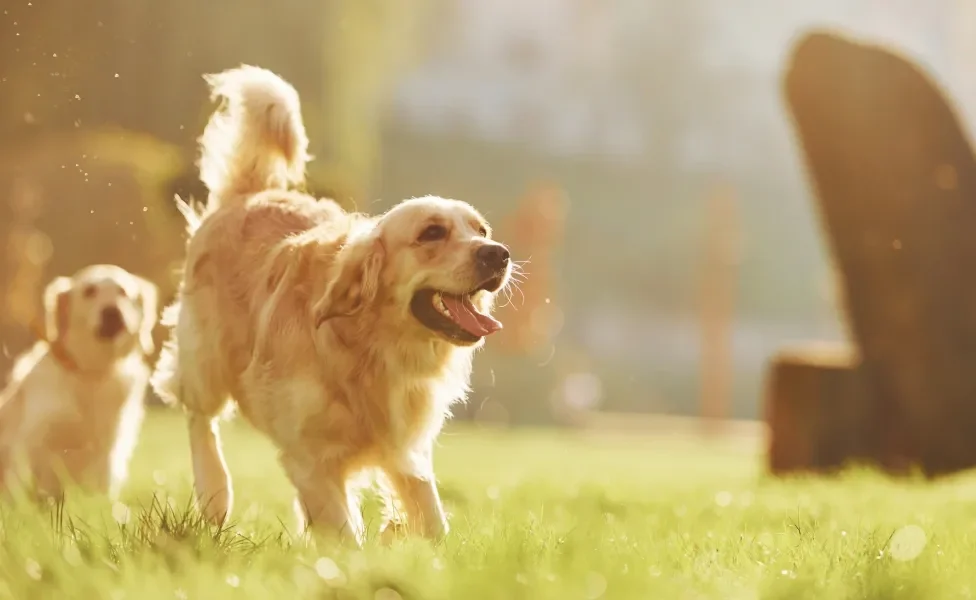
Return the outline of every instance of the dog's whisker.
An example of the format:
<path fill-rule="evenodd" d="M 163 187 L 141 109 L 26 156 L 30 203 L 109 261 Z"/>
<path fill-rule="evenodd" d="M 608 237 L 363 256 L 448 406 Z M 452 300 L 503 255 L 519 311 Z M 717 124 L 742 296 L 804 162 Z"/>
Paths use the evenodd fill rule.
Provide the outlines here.
<path fill-rule="evenodd" d="M 510 301 L 514 299 L 514 294 L 517 292 L 521 298 L 521 304 L 524 305 L 526 300 L 525 296 L 520 284 L 524 283 L 517 280 L 510 279 L 506 287 L 506 290 L 509 295 Z M 513 306 L 514 308 L 514 302 L 512 302 Z"/>
<path fill-rule="evenodd" d="M 499 308 L 504 308 L 512 304 L 513 309 L 517 310 L 517 307 L 514 307 L 512 300 L 513 300 L 513 293 L 510 286 L 506 285 L 501 291 L 505 296 L 505 302 Z"/>
<path fill-rule="evenodd" d="M 506 302 L 500 306 L 502 307 L 511 306 L 514 310 L 518 310 L 518 307 L 514 301 L 514 296 L 517 291 L 521 299 L 520 305 L 524 305 L 526 300 L 523 290 L 521 288 L 520 281 L 510 278 L 506 285 L 502 290 L 506 296 Z"/>
<path fill-rule="evenodd" d="M 519 286 L 515 286 L 515 288 L 521 298 L 521 303 L 523 306 L 526 302 L 526 298 L 524 293 L 521 287 Z"/>

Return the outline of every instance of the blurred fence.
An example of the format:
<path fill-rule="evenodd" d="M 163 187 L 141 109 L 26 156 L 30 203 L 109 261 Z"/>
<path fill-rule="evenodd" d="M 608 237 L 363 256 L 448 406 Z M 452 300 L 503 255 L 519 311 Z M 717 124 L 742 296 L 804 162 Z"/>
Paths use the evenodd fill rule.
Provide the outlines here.
<path fill-rule="evenodd" d="M 291 81 L 300 92 L 316 160 L 309 166 L 313 190 L 356 208 L 378 212 L 404 197 L 431 193 L 471 200 L 509 237 L 531 280 L 513 306 L 536 306 L 546 341 L 516 353 L 506 339 L 491 344 L 478 362 L 470 413 L 517 422 L 550 422 L 568 417 L 574 404 L 624 411 L 698 413 L 703 402 L 717 415 L 756 416 L 764 360 L 779 345 L 794 339 L 843 337 L 832 299 L 831 271 L 814 221 L 805 180 L 781 102 L 778 75 L 790 39 L 799 27 L 818 21 L 848 24 L 906 44 L 959 82 L 960 32 L 946 39 L 954 14 L 948 5 L 877 5 L 865 0 L 817 4 L 752 0 L 737 6 L 715 0 L 482 2 L 455 0 L 391 3 L 380 0 L 262 1 L 47 0 L 7 2 L 0 22 L 0 238 L 8 249 L 0 273 L 0 290 L 6 307 L 0 327 L 0 371 L 27 344 L 42 282 L 93 261 L 114 262 L 155 279 L 166 297 L 173 289 L 171 270 L 180 258 L 184 239 L 171 194 L 203 194 L 193 167 L 196 139 L 211 108 L 201 75 L 243 63 L 264 65 Z M 735 198 L 736 262 L 732 271 L 714 267 L 703 276 L 717 229 L 708 225 L 715 187 L 726 187 Z M 541 184 L 558 189 L 562 221 L 549 241 L 539 241 L 538 225 L 519 215 L 524 198 Z M 721 302 L 703 307 L 711 279 L 717 276 Z M 533 319 L 506 313 L 524 332 Z"/>

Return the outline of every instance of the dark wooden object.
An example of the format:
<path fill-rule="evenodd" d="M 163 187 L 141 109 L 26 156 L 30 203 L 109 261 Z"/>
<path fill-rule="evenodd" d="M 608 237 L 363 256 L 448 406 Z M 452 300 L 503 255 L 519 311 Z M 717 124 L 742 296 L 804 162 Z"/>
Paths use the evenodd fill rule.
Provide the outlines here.
<path fill-rule="evenodd" d="M 899 464 L 903 458 L 933 475 L 976 466 L 976 161 L 957 117 L 934 82 L 908 60 L 880 47 L 862 44 L 836 35 L 819 32 L 805 36 L 794 49 L 785 79 L 785 94 L 803 151 L 831 251 L 845 288 L 845 311 L 863 362 L 864 388 L 853 401 L 870 407 L 871 421 L 882 433 L 877 459 L 884 464 Z"/>
<path fill-rule="evenodd" d="M 877 432 L 873 427 L 872 406 L 864 400 L 868 398 L 864 376 L 854 349 L 848 346 L 830 347 L 809 346 L 781 351 L 772 359 L 768 375 L 765 401 L 766 421 L 769 426 L 768 466 L 771 472 L 778 474 L 799 471 L 830 471 L 856 463 L 876 462 L 878 456 Z"/>

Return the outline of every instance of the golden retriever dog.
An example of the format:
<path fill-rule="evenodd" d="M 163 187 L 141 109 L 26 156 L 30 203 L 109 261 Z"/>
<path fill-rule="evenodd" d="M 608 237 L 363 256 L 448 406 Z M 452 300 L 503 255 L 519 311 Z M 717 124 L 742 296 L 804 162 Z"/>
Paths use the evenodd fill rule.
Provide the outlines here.
<path fill-rule="evenodd" d="M 159 395 L 184 406 L 188 419 L 197 503 L 210 520 L 224 522 L 232 506 L 232 485 L 219 440 L 217 420 L 229 404 L 277 447 L 281 464 L 296 490 L 300 526 L 362 544 L 364 529 L 356 483 L 364 473 L 389 493 L 387 524 L 433 538 L 447 533 L 448 525 L 436 485 L 432 461 L 432 448 L 452 405 L 466 397 L 475 349 L 503 325 L 489 315 L 496 294 L 507 285 L 513 266 L 506 246 L 491 240 L 491 230 L 482 215 L 466 202 L 435 197 L 405 200 L 379 217 L 347 213 L 330 200 L 318 200 L 301 192 L 309 153 L 297 91 L 274 73 L 257 67 L 244 66 L 207 77 L 213 96 L 223 101 L 202 134 L 201 176 L 209 191 L 207 206 L 199 212 L 182 205 L 191 232 L 178 300 L 163 317 L 173 330 L 152 380 Z"/>
<path fill-rule="evenodd" d="M 144 401 L 150 370 L 144 356 L 154 352 L 152 331 L 157 319 L 157 286 L 114 265 L 90 265 L 70 277 L 58 277 L 47 286 L 44 294 L 46 337 L 16 361 L 10 383 L 0 396 L 0 476 L 4 489 L 32 487 L 40 496 L 59 497 L 69 483 L 114 498 L 127 477 L 129 461 L 136 445 L 144 414 Z"/>

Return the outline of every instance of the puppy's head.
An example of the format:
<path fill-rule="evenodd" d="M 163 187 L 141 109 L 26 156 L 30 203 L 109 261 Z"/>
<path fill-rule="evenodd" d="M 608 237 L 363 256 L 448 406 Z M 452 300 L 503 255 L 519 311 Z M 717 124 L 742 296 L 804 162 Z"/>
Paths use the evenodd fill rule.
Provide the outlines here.
<path fill-rule="evenodd" d="M 156 322 L 157 289 L 155 285 L 114 265 L 94 265 L 82 269 L 71 277 L 58 277 L 49 284 L 45 292 L 46 324 L 48 340 L 71 350 L 76 359 L 96 360 L 100 358 L 116 359 L 128 354 L 138 345 L 144 354 L 151 354 L 154 349 L 152 330 Z"/>
<path fill-rule="evenodd" d="M 433 197 L 406 200 L 350 236 L 348 243 L 338 254 L 333 275 L 316 309 L 320 320 L 359 315 L 423 338 L 438 337 L 459 346 L 471 346 L 480 343 L 484 337 L 501 329 L 502 324 L 489 315 L 495 296 L 509 282 L 512 266 L 508 248 L 491 239 L 491 229 L 484 217 L 466 202 Z"/>

